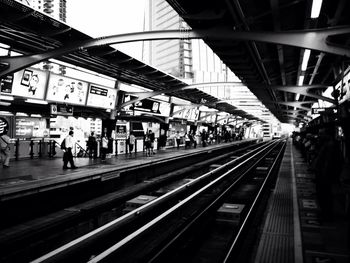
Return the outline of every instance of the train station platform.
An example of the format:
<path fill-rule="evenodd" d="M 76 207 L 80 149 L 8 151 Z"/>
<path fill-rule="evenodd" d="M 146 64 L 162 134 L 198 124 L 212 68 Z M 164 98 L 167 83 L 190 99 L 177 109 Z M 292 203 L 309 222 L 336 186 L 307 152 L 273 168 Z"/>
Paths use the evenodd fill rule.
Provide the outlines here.
<path fill-rule="evenodd" d="M 63 170 L 63 162 L 62 158 L 51 158 L 29 159 L 14 161 L 10 161 L 10 168 L 0 168 L 0 200 L 4 200 L 11 196 L 11 198 L 17 195 L 26 195 L 41 191 L 45 188 L 55 187 L 67 185 L 83 181 L 96 179 L 97 174 L 112 172 L 116 171 L 144 165 L 150 165 L 160 161 L 202 151 L 209 151 L 213 149 L 223 147 L 226 145 L 239 144 L 245 141 L 257 141 L 253 139 L 216 144 L 210 144 L 205 147 L 199 145 L 195 148 L 191 147 L 186 149 L 184 147 L 176 148 L 170 148 L 156 151 L 154 155 L 147 157 L 145 152 L 118 155 L 107 158 L 105 162 L 101 162 L 100 158 L 94 159 L 78 157 L 73 159 L 78 169 L 71 169 Z"/>
<path fill-rule="evenodd" d="M 300 152 L 289 139 L 279 172 L 276 184 L 269 201 L 261 231 L 261 235 L 257 245 L 257 251 L 254 262 L 267 262 L 271 263 L 275 262 L 306 263 L 326 262 L 341 263 L 350 262 L 350 224 L 348 208 L 345 201 L 347 193 L 342 190 L 341 186 L 329 187 L 331 192 L 333 207 L 333 211 L 322 211 L 317 196 L 317 192 L 315 176 Z"/>

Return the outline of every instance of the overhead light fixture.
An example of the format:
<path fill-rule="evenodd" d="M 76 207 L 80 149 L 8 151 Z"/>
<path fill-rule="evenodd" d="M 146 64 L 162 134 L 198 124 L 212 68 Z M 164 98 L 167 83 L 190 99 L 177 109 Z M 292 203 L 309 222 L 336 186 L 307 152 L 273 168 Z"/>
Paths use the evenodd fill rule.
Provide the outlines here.
<path fill-rule="evenodd" d="M 43 100 L 29 99 L 28 99 L 24 101 L 28 103 L 39 104 L 48 104 L 48 102 Z"/>
<path fill-rule="evenodd" d="M 18 112 L 17 111 L 16 116 L 24 117 L 28 117 L 28 114 L 23 112 Z"/>
<path fill-rule="evenodd" d="M 12 104 L 10 102 L 6 102 L 0 101 L 0 105 L 4 106 L 8 106 Z"/>
<path fill-rule="evenodd" d="M 0 97 L 0 101 L 1 100 L 13 101 L 15 99 L 11 96 L 9 96 L 1 95 Z"/>
<path fill-rule="evenodd" d="M 42 118 L 42 115 L 40 114 L 31 114 L 30 117 Z"/>
<path fill-rule="evenodd" d="M 319 16 L 322 4 L 322 0 L 313 0 L 311 12 L 311 18 L 318 18 Z"/>
<path fill-rule="evenodd" d="M 298 92 L 295 97 L 295 100 L 298 101 L 300 97 L 300 94 Z"/>
<path fill-rule="evenodd" d="M 6 116 L 4 115 L 9 116 L 13 116 L 13 113 L 12 113 L 8 111 L 0 111 L 0 115 Z"/>
<path fill-rule="evenodd" d="M 298 86 L 302 86 L 304 81 L 304 75 L 301 75 L 300 77 L 299 75 Z"/>
<path fill-rule="evenodd" d="M 303 59 L 301 69 L 302 71 L 306 71 L 308 63 L 309 58 L 310 56 L 311 50 L 307 49 L 306 48 L 304 52 Z"/>

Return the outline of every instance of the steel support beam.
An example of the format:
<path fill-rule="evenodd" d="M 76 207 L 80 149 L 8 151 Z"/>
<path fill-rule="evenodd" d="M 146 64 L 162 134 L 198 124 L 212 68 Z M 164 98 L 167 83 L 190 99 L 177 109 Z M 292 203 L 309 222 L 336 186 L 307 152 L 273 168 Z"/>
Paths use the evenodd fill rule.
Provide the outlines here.
<path fill-rule="evenodd" d="M 140 32 L 124 34 L 102 37 L 94 39 L 74 42 L 68 45 L 62 47 L 38 54 L 11 57 L 5 56 L 0 57 L 0 64 L 6 67 L 0 71 L 0 78 L 6 75 L 28 67 L 51 58 L 56 58 L 75 51 L 87 49 L 93 47 L 104 46 L 114 44 L 139 41 L 151 40 L 174 39 L 190 39 L 231 40 L 254 41 L 264 42 L 298 47 L 316 50 L 337 55 L 350 57 L 350 49 L 344 46 L 333 45 L 328 41 L 328 37 L 333 35 L 350 34 L 350 26 L 340 27 L 314 30 L 275 32 L 253 32 L 235 31 L 232 29 L 219 29 L 199 30 L 195 31 L 189 30 L 179 30 L 157 31 Z"/>
<path fill-rule="evenodd" d="M 271 86 L 274 88 L 278 90 L 284 91 L 292 93 L 299 93 L 299 94 L 325 101 L 329 102 L 333 104 L 336 104 L 336 101 L 333 99 L 323 96 L 317 94 L 311 93 L 308 91 L 311 89 L 327 88 L 329 86 L 317 85 L 311 85 L 297 86 L 292 85 L 288 86 Z"/>
<path fill-rule="evenodd" d="M 302 102 L 297 101 L 289 102 L 280 101 L 276 102 L 271 102 L 274 103 L 285 105 L 288 106 L 295 107 L 299 108 L 303 110 L 310 111 L 311 109 L 312 108 L 301 106 L 304 104 L 316 103 L 314 102 L 316 101 L 300 101 Z"/>

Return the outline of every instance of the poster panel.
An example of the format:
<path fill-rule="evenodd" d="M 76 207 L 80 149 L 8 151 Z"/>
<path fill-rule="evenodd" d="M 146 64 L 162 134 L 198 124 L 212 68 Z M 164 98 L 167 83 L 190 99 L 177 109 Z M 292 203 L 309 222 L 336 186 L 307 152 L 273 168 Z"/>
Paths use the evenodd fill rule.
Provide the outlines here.
<path fill-rule="evenodd" d="M 61 102 L 71 104 L 81 105 L 85 105 L 86 101 L 87 94 L 88 88 L 88 83 L 83 81 L 51 73 L 49 79 L 46 100 L 57 102 Z"/>
<path fill-rule="evenodd" d="M 104 108 L 105 109 L 114 109 L 116 105 L 117 91 L 116 89 L 100 86 L 98 86 L 94 84 L 90 84 L 90 87 L 87 100 L 87 106 Z"/>
<path fill-rule="evenodd" d="M 158 114 L 165 117 L 169 117 L 170 115 L 170 103 L 164 102 L 161 101 L 160 103 L 159 110 L 160 114 Z"/>
<path fill-rule="evenodd" d="M 28 69 L 21 70 L 15 73 L 14 72 L 12 87 L 11 95 L 24 97 L 34 99 L 44 99 L 47 81 L 48 77 L 48 73 L 46 71 L 42 71 L 34 68 L 26 68 Z"/>

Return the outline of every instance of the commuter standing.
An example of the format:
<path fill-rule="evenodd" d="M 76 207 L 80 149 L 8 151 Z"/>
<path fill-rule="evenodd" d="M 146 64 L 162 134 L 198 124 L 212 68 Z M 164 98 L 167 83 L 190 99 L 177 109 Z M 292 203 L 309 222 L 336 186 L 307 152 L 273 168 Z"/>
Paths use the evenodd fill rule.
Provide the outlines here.
<path fill-rule="evenodd" d="M 203 129 L 201 134 L 202 146 L 205 147 L 207 143 L 207 136 L 208 138 L 206 131 Z"/>
<path fill-rule="evenodd" d="M 134 148 L 136 138 L 132 132 L 131 132 L 129 136 L 129 154 L 131 155 Z"/>
<path fill-rule="evenodd" d="M 190 148 L 191 142 L 190 135 L 187 133 L 186 132 L 184 137 L 185 139 L 185 149 Z"/>
<path fill-rule="evenodd" d="M 63 158 L 63 169 L 68 169 L 67 165 L 69 161 L 71 167 L 69 168 L 74 169 L 78 168 L 75 166 L 73 158 L 72 150 L 75 144 L 74 137 L 73 139 L 74 132 L 71 130 L 68 135 L 64 140 L 65 140 L 65 148 L 63 149 L 64 153 Z"/>
<path fill-rule="evenodd" d="M 180 146 L 181 135 L 180 137 L 179 131 L 177 131 L 175 136 L 177 147 L 178 150 Z"/>
<path fill-rule="evenodd" d="M 1 160 L 3 163 L 3 167 L 5 168 L 9 168 L 10 154 L 10 148 L 9 146 L 10 142 L 10 138 L 7 134 L 7 129 L 5 129 L 3 133 L 4 134 L 0 136 L 1 156 Z"/>
<path fill-rule="evenodd" d="M 151 156 L 151 141 L 150 134 L 148 133 L 145 134 L 144 142 L 146 150 L 146 156 Z"/>
<path fill-rule="evenodd" d="M 91 132 L 91 134 L 88 139 L 87 144 L 88 151 L 89 155 L 89 159 L 90 158 L 94 157 L 95 159 L 97 155 L 96 150 L 96 139 L 94 135 L 94 132 Z"/>
<path fill-rule="evenodd" d="M 107 133 L 104 133 L 101 139 L 101 161 L 104 162 L 106 161 L 106 156 L 108 149 L 108 138 L 106 134 Z"/>
<path fill-rule="evenodd" d="M 149 130 L 149 133 L 151 145 L 150 148 L 151 148 L 150 150 L 151 154 L 155 155 L 154 148 L 155 135 L 152 130 Z"/>

